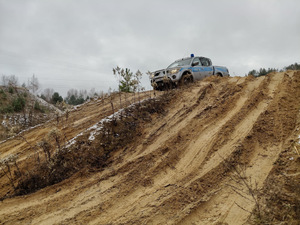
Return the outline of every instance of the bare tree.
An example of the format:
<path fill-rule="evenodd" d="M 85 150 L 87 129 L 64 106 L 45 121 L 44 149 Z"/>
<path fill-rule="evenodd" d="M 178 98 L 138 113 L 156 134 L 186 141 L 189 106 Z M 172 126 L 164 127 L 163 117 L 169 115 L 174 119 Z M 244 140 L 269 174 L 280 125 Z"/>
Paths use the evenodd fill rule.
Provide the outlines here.
<path fill-rule="evenodd" d="M 133 81 L 135 81 L 134 84 L 134 89 L 135 93 L 137 90 L 138 94 L 138 98 L 140 104 L 140 90 L 141 92 L 144 88 L 141 85 L 141 79 L 143 74 L 142 74 L 139 69 L 134 75 L 135 80 Z"/>
<path fill-rule="evenodd" d="M 54 89 L 50 88 L 46 88 L 46 90 L 45 88 L 42 94 L 43 95 L 45 96 L 46 101 L 50 102 L 51 99 L 54 93 Z"/>
<path fill-rule="evenodd" d="M 11 75 L 9 76 L 8 77 L 8 85 L 11 86 L 15 87 L 18 86 L 18 77 L 14 76 L 16 75 Z"/>
<path fill-rule="evenodd" d="M 1 83 L 3 86 L 7 86 L 8 81 L 8 77 L 7 76 L 2 74 L 1 77 Z"/>
<path fill-rule="evenodd" d="M 143 75 L 140 71 L 139 69 L 134 75 L 135 81 L 134 91 L 138 91 L 139 92 L 144 90 L 144 87 L 141 86 L 141 80 Z"/>
<path fill-rule="evenodd" d="M 34 95 L 35 93 L 38 89 L 39 89 L 40 85 L 37 77 L 33 74 L 33 75 L 28 81 L 28 86 L 29 90 L 31 90 Z"/>
<path fill-rule="evenodd" d="M 11 86 L 15 87 L 18 86 L 18 77 L 14 75 L 7 76 L 2 74 L 1 79 L 1 84 L 4 86 Z"/>
<path fill-rule="evenodd" d="M 83 89 L 79 91 L 79 96 L 83 98 L 84 99 L 86 99 L 88 95 L 87 92 L 87 90 L 83 90 Z"/>
<path fill-rule="evenodd" d="M 96 91 L 95 88 L 91 88 L 88 94 L 91 98 L 92 97 L 99 95 Z"/>
<path fill-rule="evenodd" d="M 67 94 L 67 98 L 70 98 L 73 94 L 74 97 L 78 98 L 78 90 L 76 89 L 72 89 L 68 90 Z"/>
<path fill-rule="evenodd" d="M 82 90 L 78 91 L 77 89 L 70 89 L 67 93 L 66 101 L 67 103 L 72 105 L 76 105 L 84 103 L 84 100 L 85 102 L 87 96 L 87 92 L 86 90 Z"/>

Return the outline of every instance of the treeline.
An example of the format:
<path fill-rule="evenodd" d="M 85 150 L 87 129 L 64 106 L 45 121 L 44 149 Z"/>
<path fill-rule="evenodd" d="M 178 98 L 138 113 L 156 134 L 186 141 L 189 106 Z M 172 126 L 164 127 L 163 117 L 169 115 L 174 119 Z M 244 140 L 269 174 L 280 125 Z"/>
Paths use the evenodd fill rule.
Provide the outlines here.
<path fill-rule="evenodd" d="M 63 98 L 60 93 L 55 91 L 51 88 L 47 88 L 41 91 L 40 84 L 38 78 L 34 75 L 28 79 L 27 85 L 25 82 L 21 85 L 20 84 L 17 76 L 13 75 L 1 75 L 0 80 L 0 85 L 8 89 L 12 93 L 17 87 L 21 87 L 27 89 L 32 93 L 43 99 L 47 102 L 54 105 L 65 102 L 71 105 L 76 105 L 84 103 L 87 100 L 93 97 L 98 96 L 104 93 L 98 93 L 93 87 L 89 92 L 86 90 L 82 90 L 70 89 L 67 93 L 67 97 Z M 20 107 L 12 107 L 7 110 L 10 112 L 16 111 L 12 109 L 14 108 L 18 109 Z M 5 95 L 2 89 L 0 95 Z M 22 101 L 17 101 L 23 103 L 23 99 Z M 41 94 L 37 94 L 39 91 Z"/>
<path fill-rule="evenodd" d="M 70 105 L 76 105 L 83 104 L 83 103 L 91 98 L 98 96 L 101 94 L 103 94 L 103 92 L 100 93 L 96 92 L 95 88 L 92 88 L 89 92 L 86 90 L 82 90 L 72 89 L 68 90 L 67 95 L 63 100 L 63 98 L 59 93 L 54 91 L 55 90 L 51 88 L 47 88 L 45 89 L 44 89 L 40 97 L 46 101 L 52 104 L 58 104 L 64 102 L 65 102 Z"/>
<path fill-rule="evenodd" d="M 264 69 L 266 68 L 261 68 L 258 70 L 256 70 L 254 69 L 248 72 L 248 75 L 252 75 L 257 77 L 262 76 L 264 76 L 272 72 L 282 72 L 288 70 L 300 70 L 300 64 L 296 63 L 294 63 L 279 70 L 279 69 L 272 68 Z"/>
<path fill-rule="evenodd" d="M 33 74 L 32 78 L 29 78 L 27 84 L 23 83 L 22 87 L 30 90 L 33 94 L 42 93 L 37 96 L 43 99 L 47 102 L 51 104 L 57 105 L 59 108 L 60 103 L 66 103 L 70 105 L 77 105 L 82 104 L 89 99 L 97 96 L 101 96 L 105 93 L 102 91 L 98 94 L 93 87 L 90 91 L 84 90 L 71 89 L 67 92 L 67 96 L 64 99 L 59 93 L 55 91 L 51 88 L 47 88 L 41 91 L 39 82 L 37 77 Z M 121 68 L 117 66 L 116 68 L 113 68 L 113 75 L 117 78 L 119 92 L 139 92 L 145 90 L 141 85 L 141 79 L 143 74 L 138 70 L 135 74 L 128 68 Z M 7 76 L 3 74 L 0 81 L 3 86 L 10 86 L 15 87 L 19 86 L 18 79 L 15 75 Z M 109 88 L 109 92 L 111 91 Z"/>
<path fill-rule="evenodd" d="M 10 76 L 5 75 L 1 75 L 0 84 L 5 87 L 15 88 L 20 86 L 27 89 L 33 93 L 34 94 L 39 90 L 40 86 L 40 84 L 37 77 L 33 74 L 33 76 L 29 78 L 28 79 L 27 84 L 24 82 L 21 86 L 19 83 L 18 77 L 14 75 L 8 75 Z"/>
<path fill-rule="evenodd" d="M 67 93 L 67 97 L 65 99 L 66 102 L 71 105 L 77 105 L 82 104 L 90 98 L 90 96 L 92 97 L 97 96 L 95 89 L 92 89 L 91 93 L 88 93 L 87 90 L 79 90 L 79 91 L 76 89 L 70 89 Z"/>

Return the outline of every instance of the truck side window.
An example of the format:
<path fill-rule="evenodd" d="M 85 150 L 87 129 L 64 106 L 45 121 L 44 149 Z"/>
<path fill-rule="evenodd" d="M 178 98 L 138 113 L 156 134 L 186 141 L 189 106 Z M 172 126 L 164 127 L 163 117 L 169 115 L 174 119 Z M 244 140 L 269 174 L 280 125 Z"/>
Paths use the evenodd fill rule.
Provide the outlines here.
<path fill-rule="evenodd" d="M 198 61 L 198 66 L 202 65 L 201 64 L 199 58 L 195 58 L 193 61 L 193 65 L 197 65 L 196 64 Z"/>
<path fill-rule="evenodd" d="M 201 60 L 200 58 L 202 66 L 210 66 L 210 64 L 209 60 L 205 58 L 201 58 Z"/>

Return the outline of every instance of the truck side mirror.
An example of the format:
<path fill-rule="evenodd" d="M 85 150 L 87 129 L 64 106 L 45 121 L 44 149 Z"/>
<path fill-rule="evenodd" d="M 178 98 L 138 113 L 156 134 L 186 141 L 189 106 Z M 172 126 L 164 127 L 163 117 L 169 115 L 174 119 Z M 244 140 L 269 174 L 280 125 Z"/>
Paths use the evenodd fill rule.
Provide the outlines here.
<path fill-rule="evenodd" d="M 197 62 L 193 62 L 192 65 L 193 66 L 199 65 L 199 61 L 195 61 Z"/>

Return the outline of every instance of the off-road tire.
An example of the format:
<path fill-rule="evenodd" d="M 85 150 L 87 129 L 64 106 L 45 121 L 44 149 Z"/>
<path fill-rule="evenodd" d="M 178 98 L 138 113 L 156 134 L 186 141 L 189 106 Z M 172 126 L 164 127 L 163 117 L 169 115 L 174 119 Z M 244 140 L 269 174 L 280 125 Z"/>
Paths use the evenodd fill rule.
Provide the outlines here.
<path fill-rule="evenodd" d="M 188 73 L 186 74 L 184 74 L 180 80 L 180 83 L 179 81 L 180 86 L 187 85 L 193 82 L 193 78 L 192 74 Z"/>

